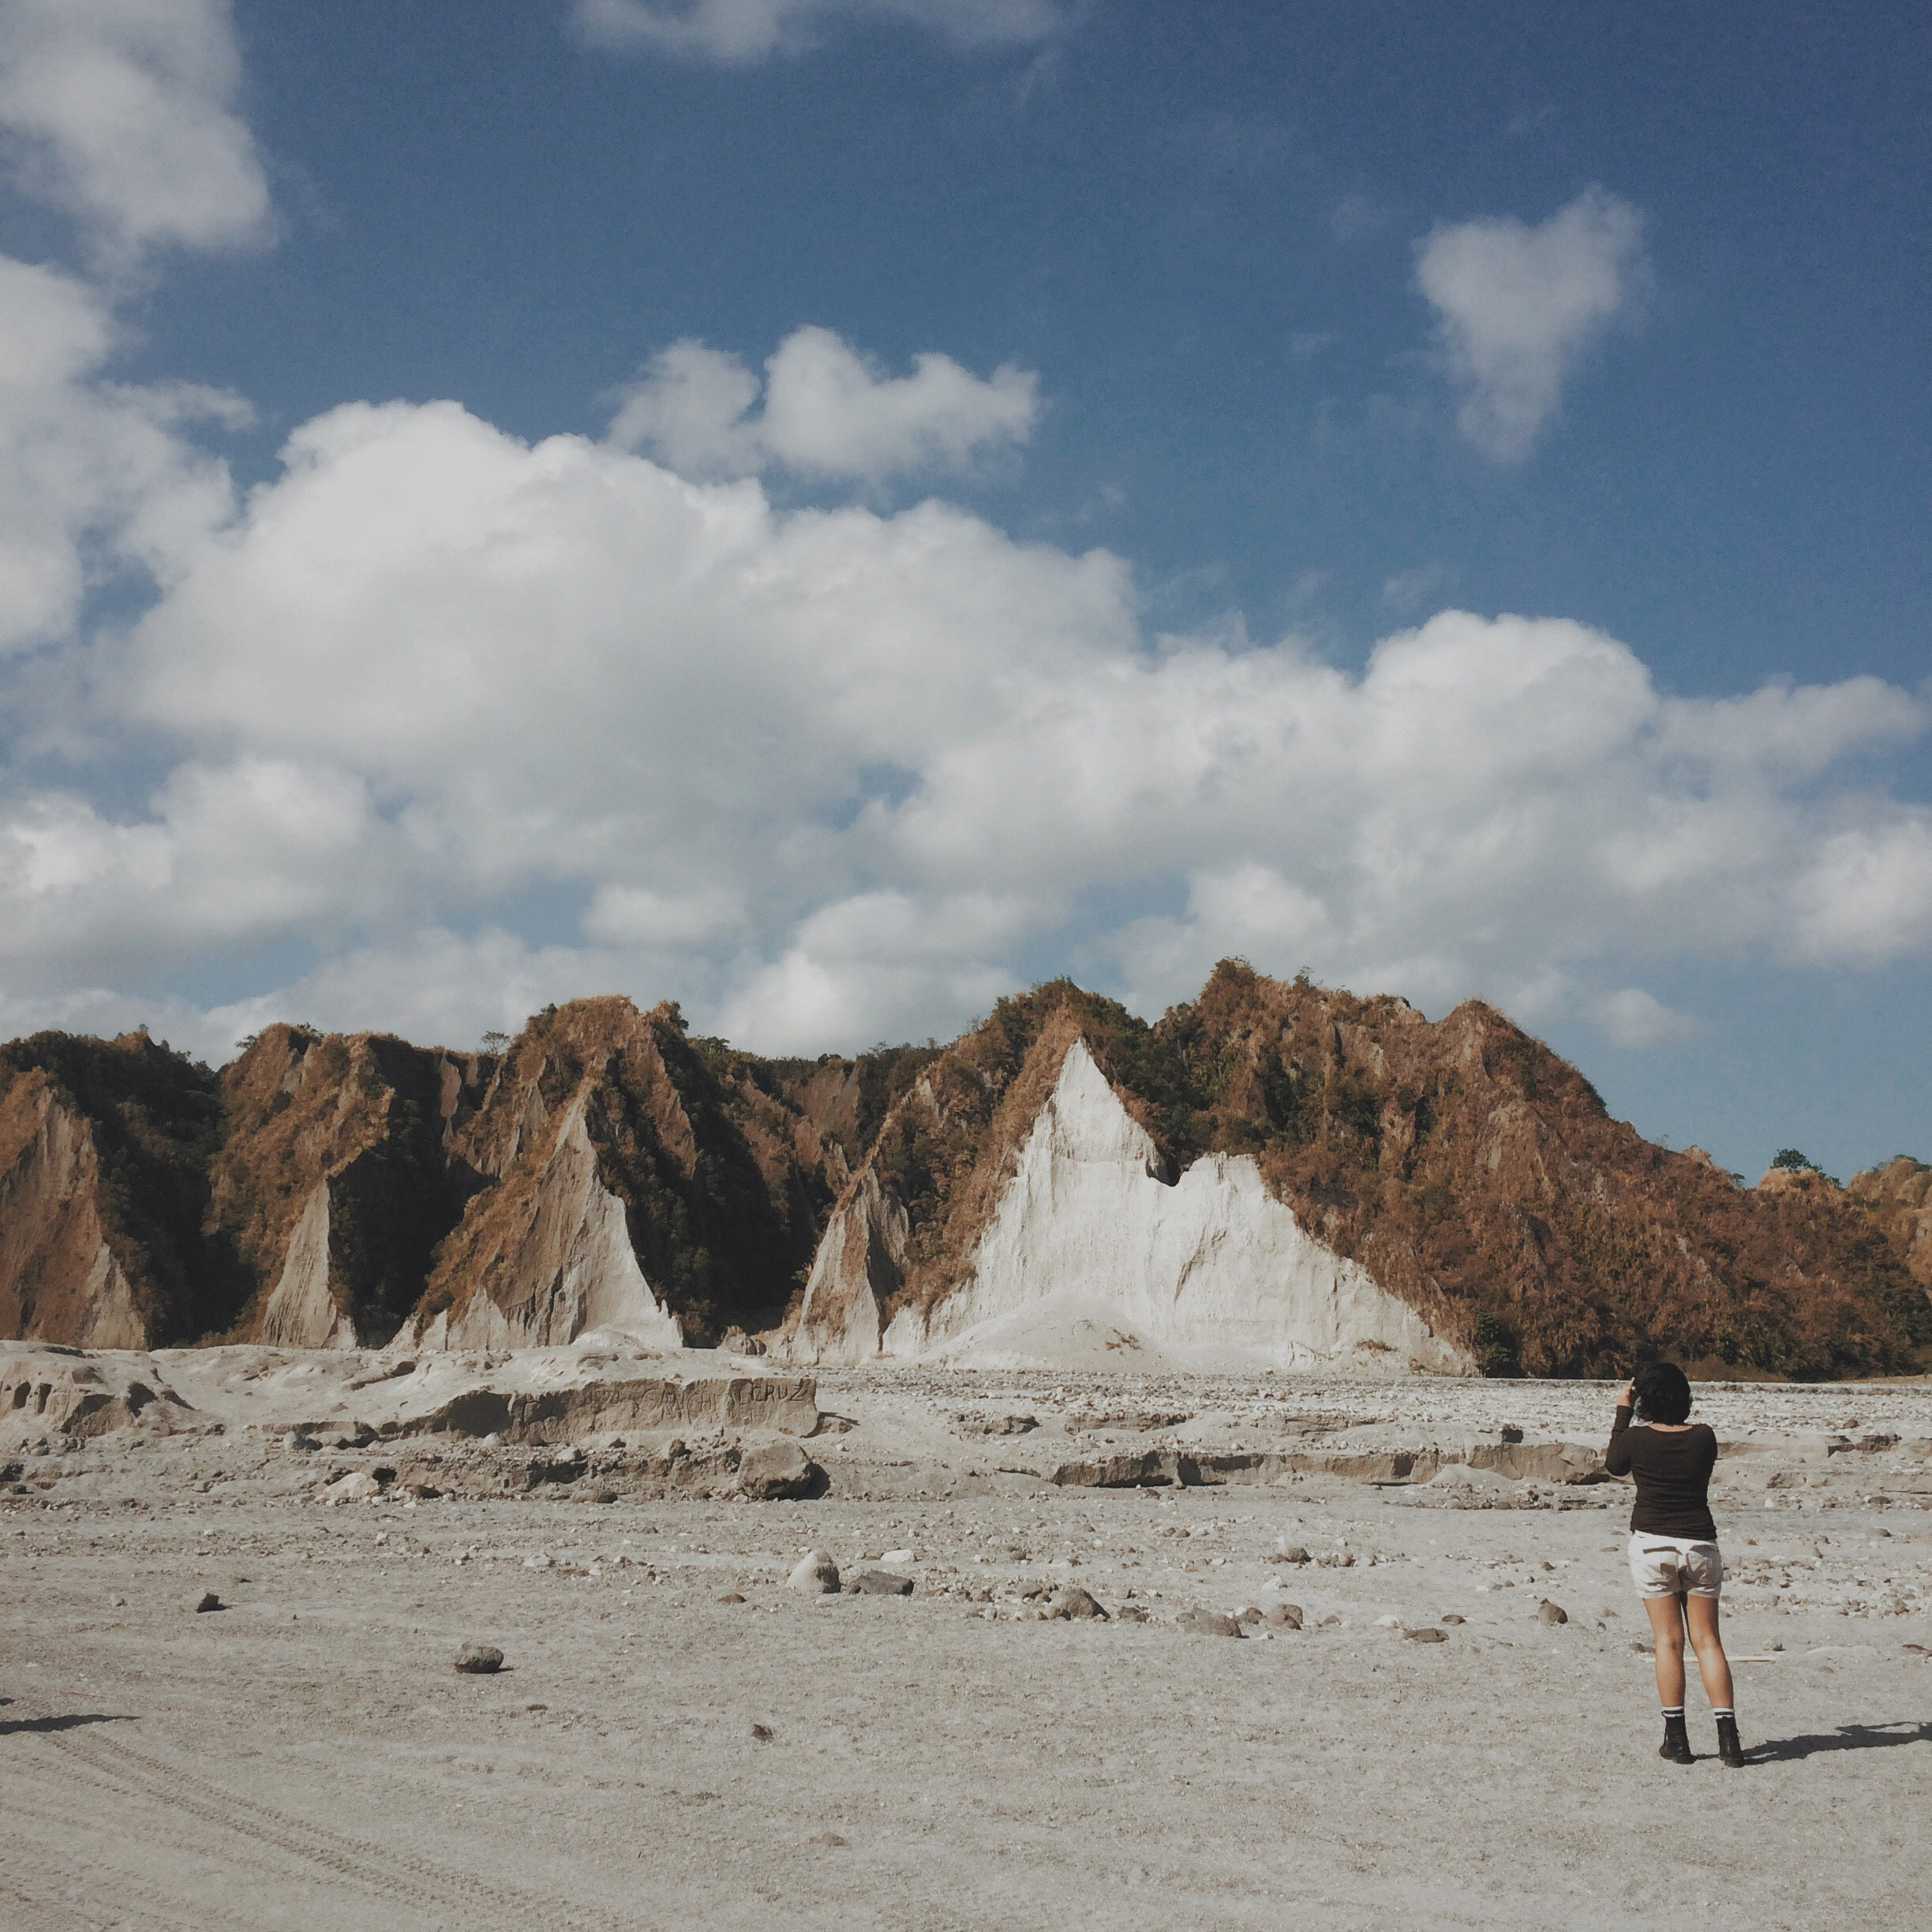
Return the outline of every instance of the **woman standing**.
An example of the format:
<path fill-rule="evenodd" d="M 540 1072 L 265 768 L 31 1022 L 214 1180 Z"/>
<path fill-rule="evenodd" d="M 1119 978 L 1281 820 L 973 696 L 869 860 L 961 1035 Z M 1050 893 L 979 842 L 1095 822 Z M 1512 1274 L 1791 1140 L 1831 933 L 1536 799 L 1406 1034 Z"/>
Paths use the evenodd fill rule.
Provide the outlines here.
<path fill-rule="evenodd" d="M 1655 1674 L 1665 1726 L 1660 1756 L 1679 1765 L 1694 1762 L 1685 1731 L 1683 1648 L 1687 1627 L 1716 1721 L 1720 1761 L 1731 1769 L 1744 1764 L 1734 1716 L 1732 1677 L 1718 1629 L 1722 1564 L 1707 1489 L 1717 1454 L 1717 1440 L 1709 1426 L 1689 1423 L 1691 1391 L 1680 1368 L 1657 1362 L 1639 1370 L 1619 1398 L 1604 1462 L 1612 1475 L 1633 1474 L 1636 1488 L 1629 1553 L 1631 1571 L 1653 1631 Z M 1645 1426 L 1632 1429 L 1633 1409 Z"/>

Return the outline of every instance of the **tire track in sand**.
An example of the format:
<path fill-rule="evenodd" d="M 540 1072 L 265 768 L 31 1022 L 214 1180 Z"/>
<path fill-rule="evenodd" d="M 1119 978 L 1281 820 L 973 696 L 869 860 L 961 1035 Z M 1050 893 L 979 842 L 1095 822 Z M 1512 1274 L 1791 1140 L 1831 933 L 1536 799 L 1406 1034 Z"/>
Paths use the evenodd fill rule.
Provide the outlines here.
<path fill-rule="evenodd" d="M 635 1932 L 636 1923 L 607 1912 L 504 1887 L 418 1855 L 389 1850 L 370 1840 L 348 1837 L 241 1794 L 124 1741 L 83 1741 L 74 1733 L 49 1731 L 36 1739 L 125 1795 L 185 1813 L 219 1829 L 282 1853 L 399 1905 L 440 1916 L 461 1913 L 465 1926 L 475 1926 L 479 1908 L 517 1929 L 537 1923 L 575 1932 Z"/>

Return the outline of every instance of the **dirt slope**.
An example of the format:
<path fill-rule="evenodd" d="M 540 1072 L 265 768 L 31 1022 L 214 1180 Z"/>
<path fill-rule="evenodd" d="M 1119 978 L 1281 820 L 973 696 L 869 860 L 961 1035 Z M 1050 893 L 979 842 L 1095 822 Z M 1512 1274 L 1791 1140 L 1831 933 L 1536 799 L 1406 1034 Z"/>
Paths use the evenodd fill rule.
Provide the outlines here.
<path fill-rule="evenodd" d="M 537 1017 L 508 1050 L 477 1112 L 454 1136 L 460 1153 L 489 1181 L 444 1244 L 416 1320 L 423 1333 L 441 1316 L 447 1338 L 521 1343 L 566 1342 L 589 1326 L 610 1325 L 700 1344 L 777 1323 L 803 1278 L 846 1157 L 837 1125 L 845 1077 L 833 1065 L 818 1076 L 822 1120 L 784 1098 L 781 1082 L 757 1062 L 715 1042 L 691 1040 L 674 1005 L 640 1013 L 627 998 L 581 1000 Z"/>
<path fill-rule="evenodd" d="M 1321 1236 L 1405 1298 L 1448 1297 L 1492 1370 L 1518 1366 L 1530 1374 L 1616 1374 L 1653 1347 L 1694 1363 L 1809 1377 L 1910 1368 L 1928 1360 L 1932 1310 L 1870 1216 L 1837 1190 L 1769 1196 L 1741 1186 L 1700 1153 L 1654 1147 L 1609 1114 L 1584 1076 L 1490 1006 L 1470 1001 L 1432 1024 L 1404 1002 L 1270 980 L 1226 962 L 1192 1005 L 1174 1009 L 1153 1031 L 1185 1065 L 1201 1105 L 1168 1122 L 1178 1159 L 1204 1144 L 1252 1148 L 1272 1185 Z"/>
<path fill-rule="evenodd" d="M 688 1035 L 676 1008 L 607 997 L 545 1009 L 501 1056 L 457 1054 L 384 1037 L 271 1027 L 219 1076 L 137 1034 L 112 1043 L 47 1034 L 0 1049 L 0 1333 L 73 1343 L 150 1346 L 219 1334 L 304 1347 L 384 1342 L 406 1319 L 417 1338 L 494 1346 L 560 1342 L 606 1324 L 664 1346 L 790 1327 L 800 1352 L 819 1361 L 869 1359 L 896 1322 L 933 1346 L 958 1331 L 979 1260 L 1003 1255 L 1005 1286 L 976 1281 L 979 1319 L 1017 1313 L 1011 1284 L 1076 1261 L 1095 1275 L 1130 1266 L 1208 1282 L 1196 1319 L 1251 1320 L 1230 1255 L 1321 1307 L 1335 1346 L 1390 1347 L 1420 1365 L 1439 1346 L 1495 1374 L 1615 1373 L 1655 1348 L 1704 1367 L 1808 1378 L 1909 1369 L 1932 1358 L 1932 1169 L 1900 1159 L 1840 1189 L 1820 1176 L 1744 1189 L 1698 1153 L 1655 1148 L 1608 1114 L 1585 1077 L 1489 1006 L 1471 1001 L 1434 1024 L 1402 1002 L 1272 980 L 1225 961 L 1198 997 L 1151 1024 L 1064 981 L 1009 999 L 952 1045 L 771 1061 Z M 1084 1198 L 1094 1238 L 1069 1241 L 1052 1221 L 1059 1198 Z M 1117 1225 L 1093 1182 L 1096 1148 L 1118 1172 Z M 1178 1189 L 1164 1215 L 1141 1198 L 1156 1182 Z"/>
<path fill-rule="evenodd" d="M 89 1346 L 134 1346 L 193 1336 L 229 1320 L 242 1289 L 231 1264 L 204 1241 L 200 1227 L 208 1193 L 207 1166 L 219 1138 L 220 1110 L 214 1075 L 137 1032 L 109 1042 L 47 1032 L 0 1046 L 0 1335 Z"/>
<path fill-rule="evenodd" d="M 1900 1155 L 1881 1166 L 1855 1175 L 1846 1190 L 1889 1233 L 1903 1253 L 1908 1269 L 1916 1281 L 1932 1291 L 1932 1166 Z"/>
<path fill-rule="evenodd" d="M 493 1058 L 421 1048 L 382 1034 L 324 1035 L 279 1024 L 266 1029 L 220 1076 L 224 1134 L 211 1172 L 210 1231 L 235 1251 L 256 1291 L 238 1326 L 242 1336 L 290 1346 L 346 1346 L 388 1341 L 425 1290 L 435 1250 L 482 1179 L 459 1150 L 459 1140 L 496 1066 Z"/>
<path fill-rule="evenodd" d="M 819 1294 L 809 1297 L 800 1325 L 807 1351 L 851 1331 L 869 1292 L 882 1335 L 908 1309 L 930 1324 L 934 1306 L 960 1290 L 1073 1036 L 1083 1039 L 1171 1179 L 1208 1156 L 1248 1156 L 1306 1230 L 1472 1350 L 1488 1373 L 1613 1374 L 1653 1349 L 1706 1366 L 1809 1377 L 1914 1367 L 1932 1346 L 1932 1308 L 1870 1213 L 1836 1189 L 1759 1193 L 1742 1188 L 1701 1155 L 1655 1148 L 1610 1116 L 1585 1077 L 1491 1007 L 1471 1001 L 1433 1024 L 1405 1002 L 1268 979 L 1227 961 L 1194 1001 L 1151 1025 L 1064 982 L 1009 1001 L 929 1066 L 887 1118 L 867 1170 L 833 1215 Z"/>

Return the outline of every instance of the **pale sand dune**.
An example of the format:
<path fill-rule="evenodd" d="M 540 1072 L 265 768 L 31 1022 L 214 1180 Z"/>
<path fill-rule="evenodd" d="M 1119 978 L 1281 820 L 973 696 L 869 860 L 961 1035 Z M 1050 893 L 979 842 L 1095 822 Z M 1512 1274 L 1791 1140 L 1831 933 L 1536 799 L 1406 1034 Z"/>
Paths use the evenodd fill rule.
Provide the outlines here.
<path fill-rule="evenodd" d="M 592 1442 L 578 1466 L 546 1449 L 426 1438 L 301 1451 L 247 1419 L 248 1386 L 291 1390 L 312 1361 L 334 1388 L 380 1361 L 256 1352 L 254 1367 L 163 1364 L 176 1390 L 227 1406 L 223 1433 L 124 1428 L 18 1461 L 0 1516 L 0 1923 L 11 1927 L 594 1928 L 1597 1928 L 1626 1920 L 1760 1928 L 1922 1927 L 1932 1871 L 1932 1391 L 1923 1383 L 1699 1391 L 1728 1443 L 1716 1500 L 1732 1567 L 1725 1620 L 1738 1667 L 1747 1771 L 1660 1765 L 1642 1620 L 1622 1566 L 1623 1485 L 1530 1484 L 1468 1462 L 1471 1451 L 1601 1443 L 1609 1402 L 1602 1386 L 1129 1373 L 840 1371 L 820 1378 L 827 1424 L 803 1445 L 831 1472 L 832 1494 L 814 1503 L 647 1497 L 661 1439 Z M 1453 1453 L 1433 1481 L 1389 1488 L 1306 1470 L 1254 1485 L 1155 1492 L 1054 1487 L 1061 1463 L 1155 1445 L 1196 1455 Z M 913 1595 L 805 1597 L 781 1581 L 806 1548 L 825 1548 L 848 1574 L 901 1551 Z M 1307 1627 L 1237 1641 L 1184 1634 L 1179 1615 L 1297 1603 Z M 1039 1621 L 1031 1591 L 1072 1582 L 1148 1623 Z M 313 1499 L 339 1477 L 394 1466 L 385 1500 L 330 1507 Z M 470 1638 L 504 1650 L 503 1675 L 459 1677 L 451 1662 Z M 469 1494 L 547 1457 L 544 1479 L 511 1498 Z M 411 1506 L 395 1498 L 411 1470 L 458 1493 Z M 1709 1719 L 1693 1691 L 1693 1743 L 1711 1750 Z M 1402 1627 L 1445 1629 L 1442 1644 L 1406 1642 Z M 205 1589 L 230 1607 L 205 1615 L 186 1608 Z M 726 1437 L 685 1428 L 695 1453 Z"/>

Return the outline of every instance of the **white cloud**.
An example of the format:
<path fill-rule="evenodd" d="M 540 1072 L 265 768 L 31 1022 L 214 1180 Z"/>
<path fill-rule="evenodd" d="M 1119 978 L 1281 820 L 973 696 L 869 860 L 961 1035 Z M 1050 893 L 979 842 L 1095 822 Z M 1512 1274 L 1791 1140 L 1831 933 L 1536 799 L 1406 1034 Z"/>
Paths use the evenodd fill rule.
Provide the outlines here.
<path fill-rule="evenodd" d="M 1468 439 L 1500 461 L 1524 458 L 1559 407 L 1566 379 L 1612 325 L 1638 315 L 1649 280 L 1639 212 L 1616 197 L 1593 187 L 1538 226 L 1506 216 L 1440 226 L 1417 245 L 1417 285 L 1438 313 L 1442 343 L 1451 375 L 1465 393 L 1458 423 Z"/>
<path fill-rule="evenodd" d="M 269 196 L 251 133 L 234 110 L 242 77 L 228 0 L 10 0 L 0 12 L 0 125 L 13 144 L 17 181 L 74 215 L 104 263 L 125 268 L 144 251 L 162 245 L 221 249 L 264 240 L 270 227 Z"/>
<path fill-rule="evenodd" d="M 637 455 L 569 436 L 528 447 L 450 404 L 343 407 L 297 432 L 283 474 L 219 522 L 183 522 L 162 597 L 126 639 L 94 655 L 92 728 L 167 733 L 183 760 L 147 812 L 111 822 L 75 800 L 17 799 L 0 907 L 19 973 L 47 987 L 110 983 L 145 945 L 157 959 L 299 934 L 347 960 L 288 998 L 400 1025 L 399 1007 L 493 1024 L 511 987 L 562 979 L 674 993 L 749 1042 L 793 1049 L 949 1029 L 1019 975 L 1018 960 L 1079 948 L 1146 1007 L 1187 993 L 1223 952 L 1437 1002 L 1478 990 L 1533 1012 L 1582 1006 L 1612 960 L 1755 950 L 1799 961 L 1859 963 L 1932 948 L 1932 814 L 1869 793 L 1869 761 L 1927 728 L 1926 704 L 1870 680 L 1713 700 L 1664 698 L 1626 645 L 1578 623 L 1445 612 L 1384 641 L 1354 676 L 1286 642 L 1260 649 L 1236 635 L 1144 642 L 1121 561 L 1019 543 L 954 507 L 778 513 L 754 482 L 694 484 Z M 533 968 L 421 939 L 534 884 L 577 894 L 582 938 Z M 1646 1019 L 1627 998 L 1597 1014 L 1631 1035 Z M 411 960 L 411 983 L 384 994 L 382 961 Z"/>
<path fill-rule="evenodd" d="M 762 409 L 751 414 L 761 391 L 758 381 L 737 358 L 689 340 L 661 352 L 626 392 L 607 434 L 616 447 L 648 450 L 687 477 L 743 477 L 775 466 L 808 475 L 856 480 L 874 485 L 904 473 L 961 472 L 985 456 L 1025 442 L 1039 413 L 1036 376 L 1006 364 L 982 380 L 943 354 L 919 354 L 909 376 L 889 377 L 831 331 L 808 326 L 792 332 L 766 362 Z"/>
<path fill-rule="evenodd" d="M 1801 856 L 1801 871 L 1790 889 L 1795 915 L 1791 947 L 1798 957 L 1822 964 L 1849 958 L 1879 963 L 1932 949 L 1932 812 L 1911 807 L 1889 811 L 1869 804 L 1860 815 L 1866 819 L 1818 841 Z"/>
<path fill-rule="evenodd" d="M 114 324 L 102 299 L 86 286 L 55 270 L 0 257 L 0 654 L 60 638 L 73 627 L 92 575 L 107 567 L 165 567 L 164 559 L 179 552 L 189 530 L 230 511 L 227 473 L 179 433 L 183 418 L 233 413 L 233 399 L 189 388 L 131 388 L 108 383 L 101 373 L 114 343 Z"/>
<path fill-rule="evenodd" d="M 24 726 L 99 756 L 56 788 L 15 773 L 0 792 L 0 1016 L 9 1026 L 147 1019 L 212 1053 L 275 1013 L 470 1039 L 552 998 L 615 988 L 683 998 L 697 1023 L 768 1048 L 805 1050 L 951 1031 L 1039 967 L 1073 959 L 1147 1010 L 1190 993 L 1221 954 L 1437 1004 L 1481 991 L 1530 1017 L 1574 1011 L 1630 1043 L 1667 1043 L 1683 1023 L 1634 985 L 1646 960 L 1753 954 L 1813 968 L 1932 956 L 1932 812 L 1876 790 L 1879 763 L 1932 727 L 1932 703 L 1868 677 L 1704 699 L 1665 697 L 1626 644 L 1574 622 L 1445 612 L 1383 640 L 1358 674 L 1240 630 L 1148 641 L 1122 560 L 1021 542 L 953 506 L 779 511 L 755 481 L 696 481 L 610 444 L 564 436 L 528 446 L 451 403 L 344 406 L 299 428 L 279 475 L 242 497 L 184 441 L 175 394 L 114 390 L 97 373 L 112 330 L 78 284 L 17 264 L 4 316 L 24 379 L 0 400 L 24 432 L 0 446 L 0 491 L 56 571 L 21 606 L 58 676 L 15 694 Z M 200 1015 L 140 989 L 262 947 L 310 949 L 316 962 L 290 982 Z M 84 646 L 64 631 L 85 574 L 133 562 L 159 586 L 128 629 Z M 143 804 L 109 807 L 117 766 L 162 753 L 165 772 Z"/>
<path fill-rule="evenodd" d="M 1049 38 L 1065 26 L 1069 12 L 1062 0 L 575 0 L 575 17 L 582 30 L 593 41 L 616 47 L 638 46 L 689 57 L 729 62 L 747 62 L 803 50 L 815 43 L 822 28 L 839 19 L 899 23 L 935 31 L 960 49 L 1032 43 Z"/>
<path fill-rule="evenodd" d="M 1682 1043 L 1695 1035 L 1697 1024 L 1687 1015 L 1674 1010 L 1640 987 L 1627 987 L 1604 996 L 1596 1002 L 1593 1017 L 1612 1044 L 1630 1050 L 1649 1051 Z"/>

